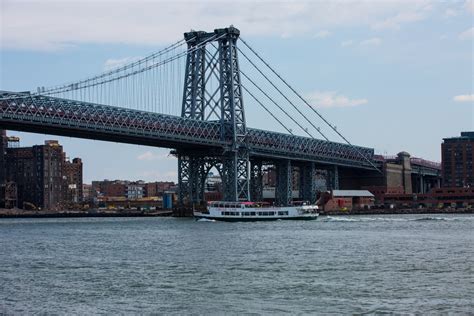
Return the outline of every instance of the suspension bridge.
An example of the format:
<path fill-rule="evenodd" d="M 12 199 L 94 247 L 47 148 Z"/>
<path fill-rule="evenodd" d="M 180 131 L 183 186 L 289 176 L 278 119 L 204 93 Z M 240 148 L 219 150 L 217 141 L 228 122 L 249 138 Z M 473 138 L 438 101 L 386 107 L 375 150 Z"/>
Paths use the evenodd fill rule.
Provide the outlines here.
<path fill-rule="evenodd" d="M 289 83 L 246 41 L 241 37 L 238 29 L 232 26 L 211 32 L 193 31 L 184 34 L 183 39 L 155 53 L 85 79 L 51 87 L 38 87 L 35 91 L 23 92 L 0 91 L 0 128 L 13 130 L 170 148 L 178 160 L 179 199 L 181 203 L 197 203 L 203 200 L 205 179 L 210 169 L 214 167 L 219 171 L 223 184 L 223 200 L 262 200 L 262 176 L 264 166 L 272 165 L 276 168 L 277 180 L 276 198 L 279 205 L 291 204 L 293 172 L 298 171 L 300 182 L 300 199 L 314 201 L 316 188 L 315 173 L 325 169 L 331 188 L 338 188 L 339 170 L 356 170 L 360 172 L 377 172 L 378 163 L 374 158 L 374 149 L 354 145 Z M 279 131 L 272 131 L 248 127 L 246 117 L 248 113 L 274 121 Z M 256 114 L 258 110 L 265 114 Z"/>

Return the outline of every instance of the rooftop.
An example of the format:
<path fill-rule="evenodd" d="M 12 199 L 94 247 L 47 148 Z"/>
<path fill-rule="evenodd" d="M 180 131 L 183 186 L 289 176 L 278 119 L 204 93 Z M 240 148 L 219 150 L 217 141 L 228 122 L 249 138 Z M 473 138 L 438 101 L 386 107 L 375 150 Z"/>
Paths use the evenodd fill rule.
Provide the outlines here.
<path fill-rule="evenodd" d="M 374 195 L 370 192 L 367 190 L 333 190 L 332 193 L 333 197 L 374 197 Z"/>
<path fill-rule="evenodd" d="M 444 141 L 455 141 L 470 140 L 474 140 L 474 131 L 464 131 L 466 132 L 461 132 L 461 135 L 457 137 L 455 137 L 443 138 Z"/>

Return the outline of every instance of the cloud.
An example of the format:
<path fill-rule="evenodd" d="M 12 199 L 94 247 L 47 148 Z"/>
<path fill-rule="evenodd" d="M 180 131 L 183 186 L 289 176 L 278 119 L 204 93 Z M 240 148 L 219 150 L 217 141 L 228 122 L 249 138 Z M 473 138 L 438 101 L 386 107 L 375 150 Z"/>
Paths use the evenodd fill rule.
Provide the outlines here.
<path fill-rule="evenodd" d="M 453 97 L 453 100 L 456 102 L 474 102 L 474 94 L 467 94 L 465 95 L 458 95 Z"/>
<path fill-rule="evenodd" d="M 318 32 L 313 36 L 316 38 L 326 38 L 331 35 L 331 32 L 330 32 L 326 30 L 322 30 Z"/>
<path fill-rule="evenodd" d="M 347 40 L 342 42 L 341 41 L 341 46 L 344 47 L 350 46 L 354 43 L 353 40 Z"/>
<path fill-rule="evenodd" d="M 382 40 L 380 38 L 374 37 L 376 38 L 372 38 L 365 40 L 364 40 L 359 43 L 361 47 L 362 46 L 377 46 L 381 44 Z"/>
<path fill-rule="evenodd" d="M 467 9 L 469 13 L 474 14 L 474 1 L 472 0 L 466 0 L 465 4 L 465 8 Z"/>
<path fill-rule="evenodd" d="M 174 159 L 174 157 L 169 155 L 170 154 L 157 154 L 150 152 L 152 151 L 148 151 L 138 156 L 137 157 L 138 160 L 143 161 L 151 161 L 169 159 Z"/>
<path fill-rule="evenodd" d="M 446 9 L 445 12 L 445 16 L 448 17 L 454 17 L 458 15 L 458 12 L 456 10 L 452 9 Z"/>
<path fill-rule="evenodd" d="M 474 38 L 474 27 L 472 27 L 459 34 L 459 39 L 464 40 L 469 40 Z"/>
<path fill-rule="evenodd" d="M 394 15 L 372 24 L 372 28 L 375 30 L 401 30 L 402 25 L 417 22 L 426 19 L 433 6 L 433 3 L 429 1 L 414 1 L 412 7 L 405 8 L 398 13 Z"/>
<path fill-rule="evenodd" d="M 138 60 L 142 58 L 143 57 L 136 56 L 134 57 L 127 57 L 116 59 L 107 59 L 104 64 L 103 69 L 104 67 L 104 71 L 113 70 L 111 69 L 117 68 L 124 65 Z"/>
<path fill-rule="evenodd" d="M 307 97 L 313 105 L 315 107 L 323 108 L 346 107 L 352 107 L 368 103 L 368 99 L 351 99 L 343 95 L 338 94 L 334 91 L 328 91 L 324 92 L 318 91 L 314 91 L 316 92 L 308 93 Z"/>
<path fill-rule="evenodd" d="M 404 24 L 419 21 L 427 17 L 429 13 L 428 7 L 439 4 L 435 1 L 422 0 L 364 1 L 312 1 L 308 0 L 294 1 L 284 0 L 276 2 L 266 1 L 236 1 L 230 0 L 214 1 L 158 1 L 132 0 L 112 1 L 108 0 L 94 1 L 90 0 L 76 1 L 23 1 L 3 0 L 2 5 L 2 49 L 54 50 L 77 46 L 85 43 L 96 44 L 106 44 L 115 43 L 124 44 L 157 45 L 167 44 L 181 39 L 183 32 L 193 29 L 211 30 L 233 24 L 240 29 L 244 36 L 278 36 L 291 37 L 312 34 L 318 34 L 318 30 L 330 31 L 336 28 L 373 27 L 378 29 L 399 28 Z"/>

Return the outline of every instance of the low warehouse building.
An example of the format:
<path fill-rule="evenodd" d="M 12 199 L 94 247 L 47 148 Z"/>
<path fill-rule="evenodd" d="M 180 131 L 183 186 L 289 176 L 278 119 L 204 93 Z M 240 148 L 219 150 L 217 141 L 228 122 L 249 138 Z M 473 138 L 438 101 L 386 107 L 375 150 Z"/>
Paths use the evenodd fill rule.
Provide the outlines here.
<path fill-rule="evenodd" d="M 342 211 L 347 210 L 371 208 L 374 204 L 375 199 L 373 194 L 367 190 L 332 190 L 334 191 L 322 193 L 319 203 L 323 206 L 324 211 Z"/>

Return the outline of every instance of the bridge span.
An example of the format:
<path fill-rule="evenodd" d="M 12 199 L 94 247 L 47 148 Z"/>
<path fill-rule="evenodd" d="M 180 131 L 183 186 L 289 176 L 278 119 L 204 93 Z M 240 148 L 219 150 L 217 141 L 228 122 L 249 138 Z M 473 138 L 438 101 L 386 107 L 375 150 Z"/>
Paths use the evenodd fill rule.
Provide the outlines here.
<path fill-rule="evenodd" d="M 230 27 L 209 32 L 194 32 L 185 33 L 186 52 L 164 60 L 155 61 L 156 53 L 142 60 L 107 73 L 74 83 L 48 89 L 40 88 L 37 93 L 0 91 L 0 128 L 13 130 L 170 148 L 178 158 L 178 177 L 180 201 L 196 203 L 203 199 L 205 177 L 212 166 L 219 170 L 223 181 L 224 199 L 233 201 L 240 200 L 258 200 L 262 198 L 262 166 L 270 164 L 276 165 L 278 181 L 277 202 L 283 206 L 291 203 L 293 176 L 293 169 L 298 167 L 300 176 L 300 197 L 305 200 L 315 201 L 315 174 L 317 169 L 325 169 L 331 175 L 333 187 L 337 187 L 339 168 L 355 169 L 361 172 L 374 172 L 380 164 L 374 160 L 374 150 L 352 144 L 266 63 L 262 60 L 317 116 L 346 142 L 330 141 L 314 123 L 305 116 L 297 106 L 270 81 L 277 90 L 303 117 L 296 120 L 268 94 L 263 94 L 310 137 L 296 136 L 258 99 L 241 83 L 241 74 L 254 83 L 239 67 L 239 51 L 253 66 L 258 67 L 236 46 L 240 33 L 236 28 Z M 186 57 L 181 116 L 172 115 L 108 105 L 84 99 L 92 90 L 117 82 L 160 67 L 182 57 Z M 251 128 L 247 127 L 243 102 L 243 91 L 247 91 L 271 116 L 287 130 L 288 134 Z M 316 138 L 300 123 L 306 120 L 323 139 Z M 82 99 L 65 98 L 57 97 L 77 90 Z M 245 41 L 244 43 L 257 57 L 262 59 Z M 216 78 L 218 83 L 211 84 L 209 78 Z"/>

